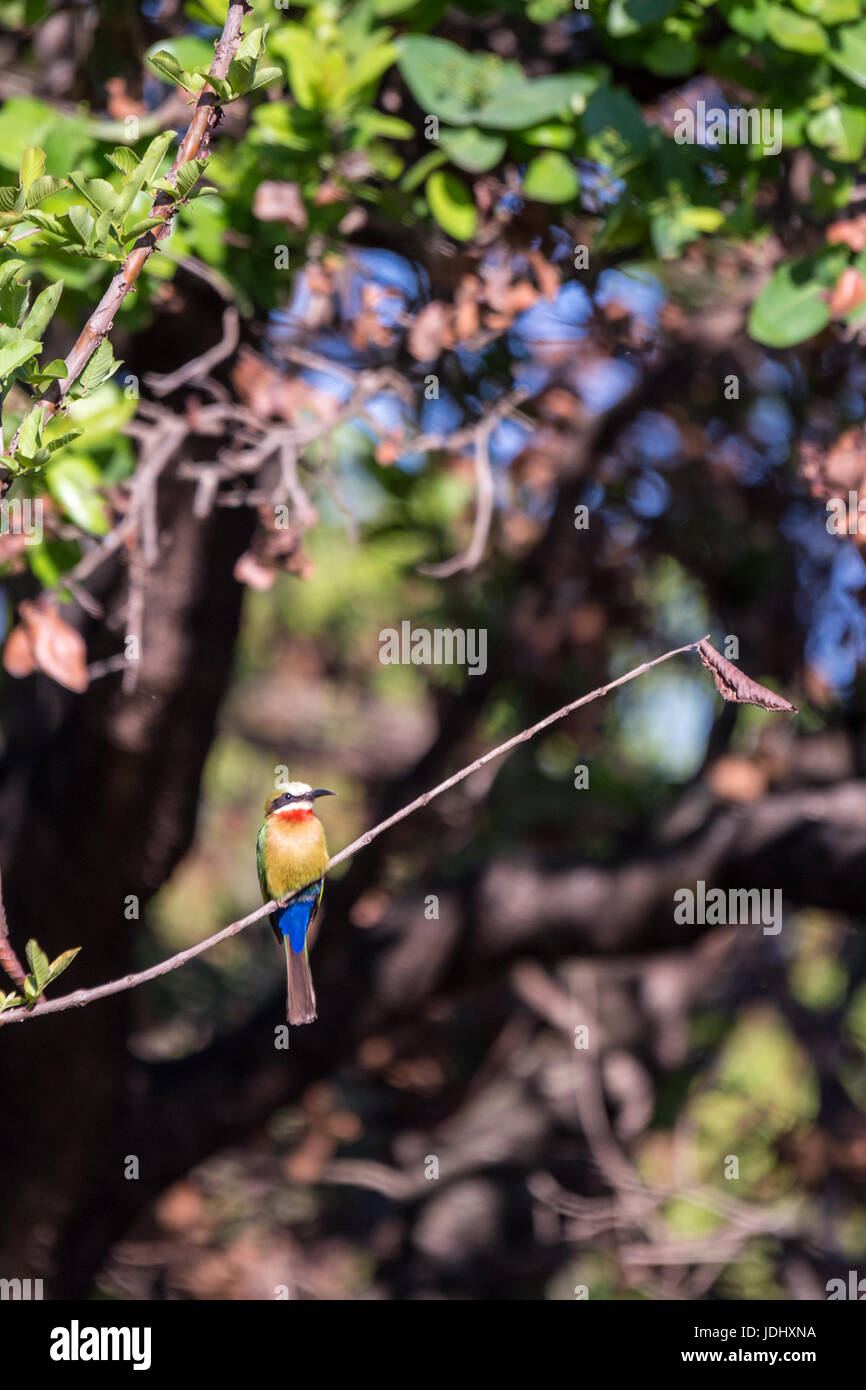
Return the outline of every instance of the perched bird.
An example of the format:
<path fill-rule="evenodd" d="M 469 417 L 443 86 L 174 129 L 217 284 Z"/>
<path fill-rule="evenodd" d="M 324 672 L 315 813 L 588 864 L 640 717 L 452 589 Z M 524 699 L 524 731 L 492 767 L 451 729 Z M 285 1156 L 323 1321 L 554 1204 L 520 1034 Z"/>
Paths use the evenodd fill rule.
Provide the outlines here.
<path fill-rule="evenodd" d="M 257 837 L 257 867 L 263 900 L 281 900 L 297 890 L 303 890 L 293 901 L 272 913 L 270 919 L 276 938 L 284 941 L 287 965 L 288 987 L 287 1017 L 290 1024 L 305 1024 L 316 1019 L 316 1003 L 308 956 L 307 933 L 321 902 L 325 872 L 329 857 L 323 828 L 313 809 L 315 798 L 335 794 L 324 789 L 313 789 L 303 782 L 292 782 L 270 796 L 265 804 L 265 819 Z"/>

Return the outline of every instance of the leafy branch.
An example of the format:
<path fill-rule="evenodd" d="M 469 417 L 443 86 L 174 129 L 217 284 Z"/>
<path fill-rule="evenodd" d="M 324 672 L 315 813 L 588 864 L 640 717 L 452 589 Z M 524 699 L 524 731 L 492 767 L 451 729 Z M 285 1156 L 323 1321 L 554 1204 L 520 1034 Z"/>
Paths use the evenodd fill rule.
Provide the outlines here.
<path fill-rule="evenodd" d="M 0 247 L 36 236 L 39 245 L 97 259 L 123 262 L 67 356 L 40 369 L 36 364 L 44 336 L 62 293 L 63 281 L 49 285 L 29 308 L 29 289 L 15 278 L 24 261 L 8 260 L 0 268 L 0 409 L 13 380 L 44 392 L 22 419 L 8 449 L 0 451 L 0 499 L 18 474 L 44 466 L 53 451 L 77 437 L 74 431 L 49 439 L 45 430 L 52 416 L 63 407 L 75 383 L 82 392 L 92 391 L 119 368 L 107 339 L 118 311 L 152 253 L 168 233 L 178 207 L 189 198 L 209 191 L 195 187 L 206 165 L 211 133 L 218 122 L 221 104 L 280 76 L 278 68 L 258 68 L 265 35 L 261 28 L 242 38 L 242 21 L 251 8 L 244 0 L 230 0 L 226 21 L 211 66 L 195 74 L 199 93 L 189 126 L 169 170 L 161 177 L 159 169 L 175 134 L 171 131 L 156 136 L 140 159 L 129 147 L 119 147 L 107 158 L 122 177 L 119 189 L 106 179 L 88 178 L 75 170 L 62 180 L 45 175 L 45 153 L 35 148 L 25 152 L 16 187 L 0 188 Z M 41 212 L 40 204 L 61 190 L 73 188 L 81 199 L 61 214 Z M 143 219 L 134 210 L 134 202 L 143 192 L 153 199 L 149 215 Z M 193 78 L 181 68 L 182 86 Z"/>
<path fill-rule="evenodd" d="M 625 674 L 567 704 L 489 751 L 366 832 L 330 859 L 326 869 L 331 869 L 371 843 L 383 833 L 490 763 L 583 706 L 622 686 L 677 655 L 697 651 L 703 663 L 715 672 L 730 665 L 704 637 L 665 653 L 632 669 Z M 12 1001 L 7 1002 L 5 1017 L 0 1003 L 0 1023 L 23 1021 L 30 1017 L 65 1011 L 146 983 L 176 969 L 297 897 L 307 885 L 280 902 L 273 900 L 200 942 L 148 969 L 90 989 L 82 989 L 54 1000 L 11 1008 Z M 786 709 L 796 713 L 795 708 L 761 685 L 738 672 L 737 690 L 730 689 L 730 681 L 716 684 L 724 698 L 732 701 L 756 704 L 765 709 Z M 49 967 L 52 971 L 62 961 L 68 964 L 75 951 L 65 953 Z"/>
<path fill-rule="evenodd" d="M 42 995 L 45 988 L 56 980 L 71 963 L 81 948 L 75 948 L 65 951 L 52 962 L 34 939 L 28 940 L 25 951 L 30 973 L 24 971 L 9 941 L 8 928 L 2 895 L 0 891 L 0 966 L 21 990 L 21 994 L 0 992 L 0 1012 L 24 1005 L 31 1008 Z"/>

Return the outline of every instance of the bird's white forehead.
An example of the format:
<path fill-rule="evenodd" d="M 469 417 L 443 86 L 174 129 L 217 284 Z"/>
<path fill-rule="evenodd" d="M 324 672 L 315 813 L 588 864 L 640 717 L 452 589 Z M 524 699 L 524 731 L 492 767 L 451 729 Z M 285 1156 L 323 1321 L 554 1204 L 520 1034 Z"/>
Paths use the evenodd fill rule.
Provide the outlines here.
<path fill-rule="evenodd" d="M 286 783 L 280 790 L 281 794 L 290 794 L 293 796 L 298 796 L 310 793 L 312 789 L 310 785 L 299 781 Z"/>

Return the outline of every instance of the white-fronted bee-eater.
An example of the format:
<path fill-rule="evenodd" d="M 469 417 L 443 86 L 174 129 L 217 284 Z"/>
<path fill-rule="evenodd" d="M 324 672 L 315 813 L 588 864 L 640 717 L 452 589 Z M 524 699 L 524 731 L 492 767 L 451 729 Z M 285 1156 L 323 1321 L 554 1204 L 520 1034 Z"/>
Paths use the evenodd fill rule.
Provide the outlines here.
<path fill-rule="evenodd" d="M 328 853 L 323 827 L 314 812 L 315 798 L 335 794 L 324 789 L 314 789 L 302 782 L 291 782 L 270 796 L 265 804 L 265 818 L 257 838 L 257 869 L 264 901 L 285 899 L 291 893 L 299 893 L 293 901 L 273 912 L 270 919 L 277 940 L 284 943 L 287 965 L 288 987 L 287 1017 L 290 1024 L 306 1024 L 316 1019 L 316 1000 L 309 963 L 307 934 L 321 903 Z"/>

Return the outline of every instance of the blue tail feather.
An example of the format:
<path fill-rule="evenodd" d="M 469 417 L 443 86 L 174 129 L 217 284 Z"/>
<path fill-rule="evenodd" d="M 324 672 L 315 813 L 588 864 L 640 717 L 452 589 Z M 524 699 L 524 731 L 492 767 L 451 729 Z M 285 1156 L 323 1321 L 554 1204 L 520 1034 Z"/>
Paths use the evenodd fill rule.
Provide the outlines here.
<path fill-rule="evenodd" d="M 304 891 L 304 893 L 276 914 L 279 928 L 283 936 L 288 938 L 293 952 L 299 954 L 304 951 L 307 931 L 316 909 L 319 897 L 319 885 Z"/>

